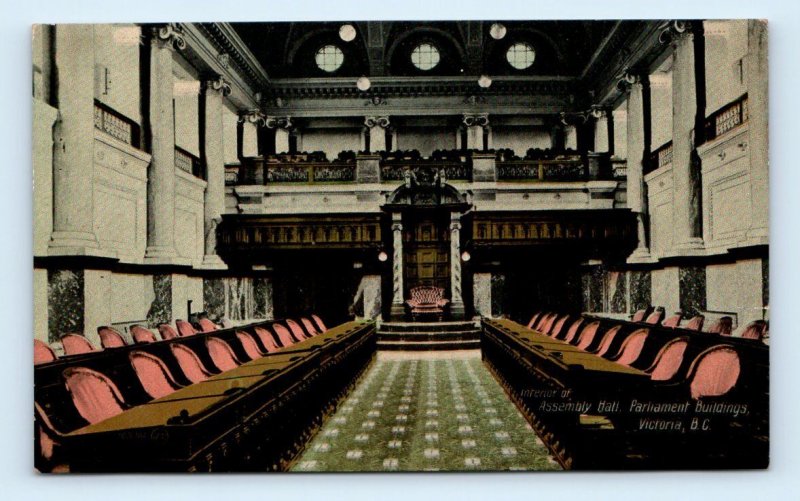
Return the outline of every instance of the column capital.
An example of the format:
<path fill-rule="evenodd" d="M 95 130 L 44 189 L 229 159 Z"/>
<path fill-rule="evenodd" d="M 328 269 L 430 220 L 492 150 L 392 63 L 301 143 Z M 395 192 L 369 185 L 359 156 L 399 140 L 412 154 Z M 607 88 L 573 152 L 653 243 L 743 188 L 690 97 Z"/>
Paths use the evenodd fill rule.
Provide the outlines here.
<path fill-rule="evenodd" d="M 150 42 L 160 48 L 183 50 L 187 47 L 187 43 L 181 28 L 175 23 L 169 23 L 153 28 L 153 35 Z"/>
<path fill-rule="evenodd" d="M 387 116 L 367 116 L 364 121 L 364 125 L 369 128 L 373 128 L 377 126 L 384 129 L 388 128 L 390 125 L 390 118 Z"/>
<path fill-rule="evenodd" d="M 472 114 L 468 113 L 464 113 L 462 117 L 462 122 L 465 126 L 469 127 L 476 126 L 484 127 L 489 125 L 489 117 L 488 113 Z"/>
<path fill-rule="evenodd" d="M 225 80 L 222 76 L 216 76 L 211 78 L 206 79 L 202 82 L 202 86 L 204 90 L 209 91 L 213 91 L 218 92 L 222 97 L 226 96 L 230 94 L 232 90 L 230 83 Z"/>
<path fill-rule="evenodd" d="M 691 39 L 693 26 L 691 22 L 680 20 L 672 20 L 664 22 L 660 27 L 661 31 L 659 35 L 659 42 L 662 44 L 670 44 L 675 45 L 679 43 L 683 40 Z"/>
<path fill-rule="evenodd" d="M 392 231 L 402 231 L 403 227 L 402 223 L 398 222 L 396 222 L 391 225 Z"/>
<path fill-rule="evenodd" d="M 265 127 L 267 117 L 262 111 L 257 109 L 249 110 L 240 111 L 238 115 L 238 123 L 250 123 L 260 127 Z"/>
<path fill-rule="evenodd" d="M 294 125 L 291 120 L 290 116 L 281 117 L 271 116 L 266 116 L 265 121 L 265 126 L 268 128 L 277 128 L 286 130 L 290 130 L 294 128 Z"/>

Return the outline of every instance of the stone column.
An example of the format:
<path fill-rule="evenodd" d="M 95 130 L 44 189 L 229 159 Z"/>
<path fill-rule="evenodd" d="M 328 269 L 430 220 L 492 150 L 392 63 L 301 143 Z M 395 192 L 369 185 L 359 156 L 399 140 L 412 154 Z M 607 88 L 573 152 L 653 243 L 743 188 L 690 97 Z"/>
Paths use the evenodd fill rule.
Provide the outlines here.
<path fill-rule="evenodd" d="M 607 116 L 607 111 L 601 111 L 601 113 L 597 118 L 594 130 L 594 152 L 599 153 L 604 153 L 609 152 L 609 132 Z"/>
<path fill-rule="evenodd" d="M 370 153 L 375 153 L 383 151 L 386 151 L 386 129 L 389 127 L 390 123 L 389 117 L 384 116 L 378 117 L 373 116 L 371 117 L 365 117 L 364 125 L 367 127 L 367 134 L 369 134 Z"/>
<path fill-rule="evenodd" d="M 291 117 L 280 117 L 268 116 L 265 120 L 265 125 L 270 129 L 275 129 L 275 154 L 288 153 L 290 149 L 290 141 L 289 143 L 290 132 L 293 126 L 291 121 Z"/>
<path fill-rule="evenodd" d="M 577 131 L 576 127 L 573 125 L 566 125 L 564 130 L 565 138 L 565 149 L 577 150 L 578 146 Z"/>
<path fill-rule="evenodd" d="M 761 20 L 748 20 L 748 53 L 745 59 L 748 91 L 750 168 L 752 213 L 751 227 L 747 234 L 748 238 L 768 243 L 769 231 L 769 199 L 768 116 L 768 38 L 766 22 Z"/>
<path fill-rule="evenodd" d="M 492 318 L 492 273 L 473 273 L 473 298 L 475 314 L 482 317 Z"/>
<path fill-rule="evenodd" d="M 78 24 L 61 24 L 56 27 L 56 43 L 55 62 L 59 82 L 58 89 L 58 115 L 53 132 L 53 230 L 48 252 L 52 255 L 95 254 L 98 244 L 93 228 L 93 217 L 94 109 L 94 99 L 93 30 L 92 25 Z"/>
<path fill-rule="evenodd" d="M 637 247 L 631 255 L 631 260 L 648 259 L 650 254 L 647 244 L 644 222 L 644 213 L 645 209 L 643 169 L 644 155 L 644 115 L 643 86 L 641 82 L 635 80 L 630 87 L 628 100 L 627 139 L 627 198 L 628 206 L 636 216 L 637 224 Z"/>
<path fill-rule="evenodd" d="M 484 128 L 488 126 L 489 122 L 488 115 L 486 114 L 470 115 L 466 114 L 463 116 L 462 123 L 466 126 L 467 134 L 467 149 L 472 149 L 483 150 L 483 142 Z"/>
<path fill-rule="evenodd" d="M 226 269 L 227 267 L 217 254 L 217 234 L 216 230 L 224 210 L 225 186 L 225 173 L 223 139 L 223 99 L 231 90 L 230 85 L 221 78 L 203 82 L 203 97 L 205 105 L 204 126 L 204 146 L 207 184 L 204 199 L 204 221 L 205 249 L 202 267 L 208 269 Z"/>
<path fill-rule="evenodd" d="M 692 162 L 692 130 L 695 125 L 697 106 L 693 36 L 690 31 L 674 37 L 674 59 L 672 77 L 673 129 L 673 147 L 672 166 L 673 188 L 673 247 L 680 252 L 702 249 L 700 201 L 701 185 L 699 166 Z"/>
<path fill-rule="evenodd" d="M 168 264 L 173 262 L 177 255 L 175 248 L 175 149 L 173 103 L 173 49 L 186 47 L 181 35 L 168 25 L 155 31 L 151 40 L 150 73 L 150 100 L 149 104 L 151 147 L 152 158 L 148 174 L 147 201 L 148 220 L 147 245 L 145 261 L 155 264 Z"/>
<path fill-rule="evenodd" d="M 394 319 L 402 319 L 405 314 L 403 291 L 403 237 L 402 232 L 403 228 L 402 221 L 402 214 L 398 212 L 392 214 L 393 250 L 393 263 L 392 267 L 393 279 L 393 296 L 391 310 L 391 317 Z"/>
<path fill-rule="evenodd" d="M 450 311 L 451 315 L 454 319 L 462 319 L 464 316 L 464 305 L 462 295 L 462 269 L 461 264 L 460 233 L 461 225 L 460 218 L 461 214 L 457 212 L 451 212 L 450 233 L 451 246 L 450 259 L 451 297 Z"/>

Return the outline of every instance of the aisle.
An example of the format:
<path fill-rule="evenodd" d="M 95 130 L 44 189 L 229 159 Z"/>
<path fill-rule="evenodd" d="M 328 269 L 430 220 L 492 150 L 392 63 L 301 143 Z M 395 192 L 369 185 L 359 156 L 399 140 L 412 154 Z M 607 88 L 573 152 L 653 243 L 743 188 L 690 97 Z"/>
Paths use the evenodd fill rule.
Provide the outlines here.
<path fill-rule="evenodd" d="M 478 351 L 471 352 L 437 352 L 407 354 L 379 352 L 376 363 L 308 446 L 306 451 L 295 464 L 292 471 L 373 471 L 556 470 L 560 469 L 530 427 L 483 365 Z"/>

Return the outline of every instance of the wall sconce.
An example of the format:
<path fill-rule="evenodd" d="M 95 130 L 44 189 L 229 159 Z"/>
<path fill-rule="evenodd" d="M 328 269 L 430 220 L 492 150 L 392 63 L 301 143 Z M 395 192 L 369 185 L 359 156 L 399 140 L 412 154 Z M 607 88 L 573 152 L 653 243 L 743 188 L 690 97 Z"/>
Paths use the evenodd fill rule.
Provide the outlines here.
<path fill-rule="evenodd" d="M 461 257 L 462 261 L 466 262 L 470 261 L 471 257 L 471 254 L 467 251 L 466 250 L 462 252 Z"/>

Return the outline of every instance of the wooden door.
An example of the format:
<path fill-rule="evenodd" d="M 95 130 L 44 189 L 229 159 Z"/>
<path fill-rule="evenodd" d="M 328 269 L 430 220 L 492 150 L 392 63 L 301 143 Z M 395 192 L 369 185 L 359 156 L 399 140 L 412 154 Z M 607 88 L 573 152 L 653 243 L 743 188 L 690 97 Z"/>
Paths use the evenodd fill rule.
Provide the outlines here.
<path fill-rule="evenodd" d="M 449 296 L 450 269 L 449 262 L 449 234 L 446 223 L 435 218 L 424 218 L 412 222 L 408 231 L 404 232 L 404 281 L 406 298 L 410 289 L 417 286 L 435 286 L 444 289 L 445 296 Z"/>

